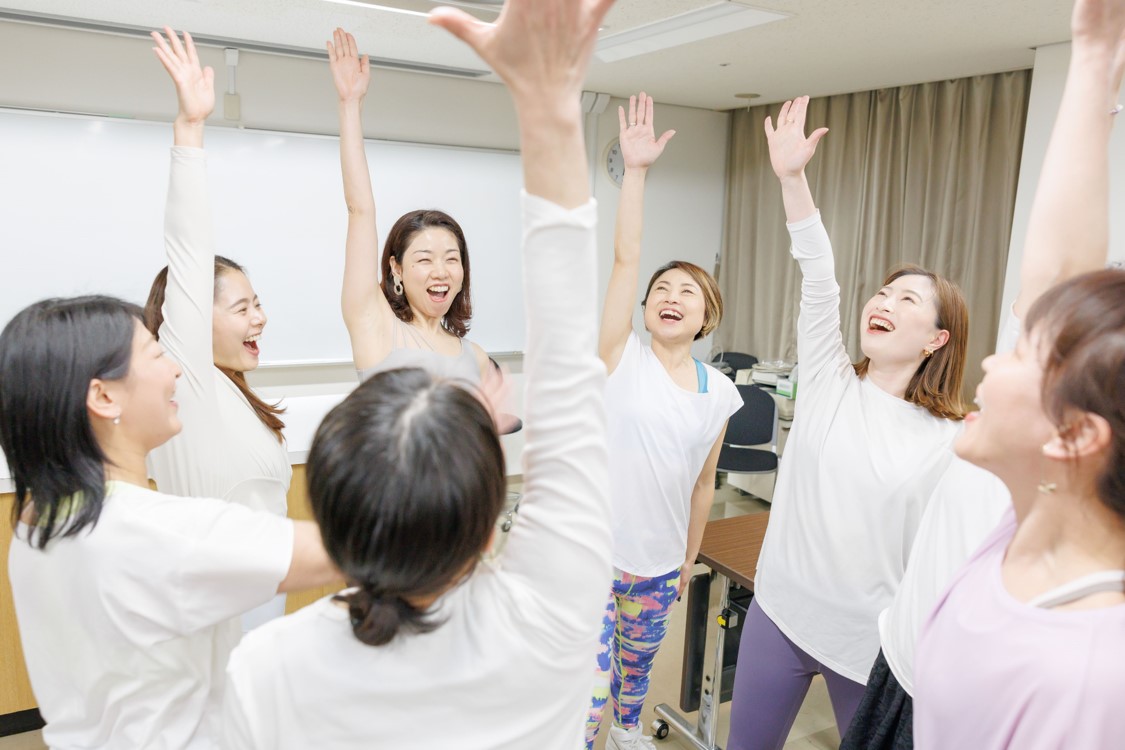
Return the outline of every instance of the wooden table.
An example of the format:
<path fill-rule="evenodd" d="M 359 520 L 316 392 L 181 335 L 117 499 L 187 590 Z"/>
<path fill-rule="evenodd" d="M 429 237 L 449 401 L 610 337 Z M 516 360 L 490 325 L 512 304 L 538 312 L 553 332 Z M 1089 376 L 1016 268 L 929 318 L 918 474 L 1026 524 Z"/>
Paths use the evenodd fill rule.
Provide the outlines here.
<path fill-rule="evenodd" d="M 698 722 L 693 724 L 667 704 L 660 704 L 654 708 L 659 718 L 656 723 L 656 735 L 663 739 L 672 728 L 683 736 L 698 750 L 721 750 L 716 741 L 723 668 L 724 645 L 730 599 L 729 594 L 732 583 L 753 591 L 753 581 L 770 513 L 757 513 L 709 522 L 706 527 L 697 560 L 713 570 L 720 589 L 719 615 L 717 622 L 713 665 L 710 677 L 703 675 L 704 691 L 712 693 L 710 700 L 705 700 L 700 708 Z M 708 681 L 714 690 L 706 689 Z"/>

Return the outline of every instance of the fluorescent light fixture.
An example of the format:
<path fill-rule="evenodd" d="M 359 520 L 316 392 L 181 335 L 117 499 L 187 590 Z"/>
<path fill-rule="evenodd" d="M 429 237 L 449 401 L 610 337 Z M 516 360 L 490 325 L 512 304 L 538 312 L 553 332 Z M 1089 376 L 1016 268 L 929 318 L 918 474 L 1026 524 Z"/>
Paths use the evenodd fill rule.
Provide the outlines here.
<path fill-rule="evenodd" d="M 597 42 L 595 57 L 604 62 L 611 62 L 679 46 L 787 18 L 789 14 L 762 10 L 727 0 L 719 3 L 643 25 L 604 37 Z"/>
<path fill-rule="evenodd" d="M 381 5 L 374 3 L 364 2 L 361 0 L 324 0 L 322 1 L 343 5 L 358 7 L 373 10 L 383 11 L 419 17 L 428 17 L 429 13 L 388 6 Z"/>

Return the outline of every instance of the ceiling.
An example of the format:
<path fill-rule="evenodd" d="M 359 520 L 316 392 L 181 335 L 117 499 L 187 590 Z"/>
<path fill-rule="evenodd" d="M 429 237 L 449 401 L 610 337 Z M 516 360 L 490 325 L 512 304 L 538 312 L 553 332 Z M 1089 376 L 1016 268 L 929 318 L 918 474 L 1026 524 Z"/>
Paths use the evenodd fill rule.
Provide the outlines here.
<path fill-rule="evenodd" d="M 754 104 L 776 102 L 802 93 L 816 96 L 961 77 L 1031 67 L 1035 46 L 1069 40 L 1070 0 L 737 0 L 754 7 L 786 14 L 783 20 L 613 62 L 593 61 L 586 88 L 622 97 L 643 88 L 659 102 L 712 109 L 732 109 L 746 104 L 736 93 L 757 93 Z M 355 5 L 313 0 L 0 0 L 0 9 L 139 28 L 155 28 L 166 23 L 204 36 L 322 52 L 333 27 L 342 26 L 355 34 L 361 50 L 375 57 L 485 71 L 483 63 L 459 41 L 428 25 L 422 17 L 362 6 L 364 1 L 423 11 L 438 4 L 422 0 L 354 0 Z M 605 20 L 604 36 L 730 0 L 618 0 Z M 477 10 L 482 19 L 495 16 L 487 10 Z"/>

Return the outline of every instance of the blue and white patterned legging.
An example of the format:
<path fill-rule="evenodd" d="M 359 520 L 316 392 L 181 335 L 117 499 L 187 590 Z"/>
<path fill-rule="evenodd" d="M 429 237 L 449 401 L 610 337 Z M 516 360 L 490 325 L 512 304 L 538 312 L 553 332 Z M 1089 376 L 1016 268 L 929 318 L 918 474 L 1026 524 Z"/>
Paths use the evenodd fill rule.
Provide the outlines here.
<path fill-rule="evenodd" d="M 605 613 L 599 651 L 597 657 L 595 681 L 586 733 L 587 749 L 592 750 L 609 696 L 613 697 L 615 724 L 629 730 L 640 724 L 640 715 L 649 687 L 649 678 L 654 658 L 667 632 L 671 606 L 676 600 L 681 570 L 677 569 L 669 573 L 655 577 L 639 577 L 617 570 Z"/>

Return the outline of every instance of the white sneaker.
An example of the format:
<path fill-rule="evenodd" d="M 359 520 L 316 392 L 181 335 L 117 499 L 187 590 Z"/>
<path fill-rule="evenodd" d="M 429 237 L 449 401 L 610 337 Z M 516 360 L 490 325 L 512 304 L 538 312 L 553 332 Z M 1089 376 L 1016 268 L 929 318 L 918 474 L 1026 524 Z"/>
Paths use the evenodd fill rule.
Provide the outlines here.
<path fill-rule="evenodd" d="M 651 737 L 644 735 L 641 726 L 628 730 L 611 724 L 609 735 L 604 750 L 657 750 Z"/>

